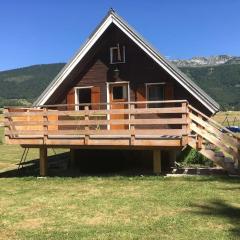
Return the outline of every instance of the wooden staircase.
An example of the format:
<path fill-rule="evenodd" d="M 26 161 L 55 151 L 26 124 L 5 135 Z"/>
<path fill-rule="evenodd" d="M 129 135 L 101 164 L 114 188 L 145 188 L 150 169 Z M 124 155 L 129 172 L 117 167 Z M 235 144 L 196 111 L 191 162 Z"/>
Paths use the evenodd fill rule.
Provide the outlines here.
<path fill-rule="evenodd" d="M 190 105 L 189 106 L 189 117 L 190 121 L 189 128 L 189 134 L 188 145 L 195 149 L 203 155 L 212 161 L 226 170 L 231 174 L 235 174 L 239 173 L 240 161 L 240 137 L 212 119 L 208 117 Z"/>

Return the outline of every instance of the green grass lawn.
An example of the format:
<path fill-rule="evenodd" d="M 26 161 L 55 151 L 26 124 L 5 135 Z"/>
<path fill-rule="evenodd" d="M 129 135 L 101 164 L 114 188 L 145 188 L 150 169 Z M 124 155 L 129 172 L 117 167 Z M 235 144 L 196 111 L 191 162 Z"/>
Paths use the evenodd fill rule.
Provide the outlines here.
<path fill-rule="evenodd" d="M 15 177 L 3 178 L 0 173 L 0 240 L 23 239 L 65 239 L 152 239 L 196 239 L 200 240 L 213 239 L 219 240 L 228 239 L 240 239 L 240 179 L 213 177 L 196 177 L 166 178 L 159 176 L 138 176 L 128 177 L 124 176 L 100 177 L 89 176 L 76 178 L 68 177 L 50 177 L 46 178 L 26 177 Z M 16 167 L 23 150 L 17 146 L 0 144 L 0 171 L 7 168 Z M 35 150 L 31 150 L 27 160 L 36 159 L 39 153 Z M 3 132 L 0 127 L 0 138 Z"/>
<path fill-rule="evenodd" d="M 222 179 L 205 177 L 183 178 L 166 178 L 149 176 L 151 177 L 92 177 L 70 178 L 49 178 L 45 179 L 29 178 L 18 178 L 0 179 L 0 239 L 133 239 L 240 239 L 240 183 L 238 179 Z"/>

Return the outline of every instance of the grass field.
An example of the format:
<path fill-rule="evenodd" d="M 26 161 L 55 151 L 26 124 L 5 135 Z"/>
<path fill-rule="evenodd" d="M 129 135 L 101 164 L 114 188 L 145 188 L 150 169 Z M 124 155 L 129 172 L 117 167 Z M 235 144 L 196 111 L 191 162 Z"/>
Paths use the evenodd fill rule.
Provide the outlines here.
<path fill-rule="evenodd" d="M 240 185 L 239 180 L 223 179 L 201 177 L 191 178 L 136 177 L 82 177 L 80 178 L 50 178 L 46 179 L 26 178 L 20 178 L 0 179 L 0 239 L 132 239 L 240 239 Z"/>
<path fill-rule="evenodd" d="M 76 178 L 66 177 L 50 177 L 46 178 L 26 177 L 15 177 L 3 178 L 0 173 L 0 240 L 13 239 L 34 239 L 38 240 L 47 239 L 117 239 L 199 239 L 217 239 L 240 239 L 240 179 L 213 177 L 197 177 L 165 178 L 161 176 L 125 176 L 99 177 L 89 176 Z M 0 171 L 4 169 L 14 167 L 19 161 L 22 151 L 21 147 L 0 144 Z M 37 157 L 38 153 L 33 150 L 28 157 L 29 160 Z M 3 133 L 0 127 L 0 138 Z"/>
<path fill-rule="evenodd" d="M 226 119 L 225 121 L 226 116 L 228 120 L 230 125 L 235 125 L 240 126 L 240 111 L 230 111 L 228 112 L 220 112 L 218 113 L 213 117 L 214 119 L 215 120 L 221 124 L 226 125 L 224 126 L 228 126 L 228 123 Z"/>

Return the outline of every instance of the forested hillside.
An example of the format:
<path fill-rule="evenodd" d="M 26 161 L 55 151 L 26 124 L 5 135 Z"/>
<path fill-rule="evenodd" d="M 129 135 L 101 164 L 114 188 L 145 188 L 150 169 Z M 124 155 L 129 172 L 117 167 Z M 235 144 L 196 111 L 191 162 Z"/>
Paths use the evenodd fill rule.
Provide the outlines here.
<path fill-rule="evenodd" d="M 29 102 L 33 102 L 41 93 L 47 86 L 52 79 L 54 78 L 64 65 L 64 63 L 59 63 L 55 64 L 49 64 L 37 65 L 6 71 L 0 72 L 0 108 L 2 104 L 7 105 L 17 105 L 21 104 L 22 100 L 20 102 L 19 99 L 24 99 Z"/>
<path fill-rule="evenodd" d="M 53 78 L 54 78 L 64 65 L 63 63 L 54 64 L 36 65 L 28 67 L 6 71 L 0 72 L 0 105 L 13 105 L 26 104 L 26 102 L 33 102 L 46 87 Z M 195 67 L 183 67 L 180 69 L 184 72 L 218 102 L 225 108 L 230 109 L 240 109 L 240 64 L 223 64 L 215 66 Z"/>
<path fill-rule="evenodd" d="M 224 108 L 229 109 L 240 109 L 240 64 L 221 64 L 223 65 L 204 67 L 185 67 L 180 69 L 185 73 L 203 89 L 213 98 Z"/>

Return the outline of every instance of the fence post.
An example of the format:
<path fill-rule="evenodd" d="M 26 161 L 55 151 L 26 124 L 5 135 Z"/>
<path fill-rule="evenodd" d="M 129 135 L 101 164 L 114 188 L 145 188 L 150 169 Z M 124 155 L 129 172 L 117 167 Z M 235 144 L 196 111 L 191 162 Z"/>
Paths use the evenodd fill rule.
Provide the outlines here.
<path fill-rule="evenodd" d="M 89 129 L 89 125 L 87 125 L 89 124 L 85 125 L 85 132 L 86 130 L 85 135 L 85 145 L 88 145 L 89 139 L 89 132 L 88 134 Z M 84 107 L 85 112 L 84 113 L 85 116 L 84 117 L 85 121 L 88 121 L 89 119 L 89 106 L 88 105 Z"/>
<path fill-rule="evenodd" d="M 132 124 L 130 124 L 131 138 L 131 145 L 134 145 L 135 141 L 135 124 L 130 123 Z M 132 104 L 130 104 L 130 121 L 135 119 L 135 117 L 134 113 L 131 112 L 134 111 L 135 107 L 134 103 Z"/>
<path fill-rule="evenodd" d="M 10 125 L 10 120 L 9 116 L 6 116 L 9 114 L 9 110 L 8 108 L 4 108 L 4 113 L 3 111 L 4 115 L 4 123 L 5 121 L 4 125 L 5 139 L 5 143 L 9 143 L 9 135 L 6 135 L 7 129 L 9 133 L 11 128 Z M 7 125 L 5 124 L 7 123 Z M 7 122 L 6 121 L 7 119 Z"/>
<path fill-rule="evenodd" d="M 188 133 L 188 128 L 187 124 L 189 124 L 188 121 L 189 123 L 188 116 L 189 118 L 188 113 L 188 109 L 187 104 L 186 102 L 182 102 L 182 108 L 184 109 L 184 113 L 182 115 L 182 119 L 186 121 L 184 121 L 185 123 L 186 124 L 182 124 L 183 135 L 182 138 L 182 145 L 186 145 L 188 142 L 188 137 L 189 131 Z"/>
<path fill-rule="evenodd" d="M 43 144 L 46 144 L 48 137 L 48 121 L 47 108 L 44 108 L 43 111 L 43 127 L 44 133 L 43 140 Z"/>
<path fill-rule="evenodd" d="M 198 134 L 197 137 L 197 149 L 202 149 L 203 139 L 203 137 L 202 136 Z M 198 118 L 200 118 L 202 121 L 202 116 L 199 114 L 197 114 Z M 204 128 L 199 124 L 196 125 L 201 129 Z"/>

